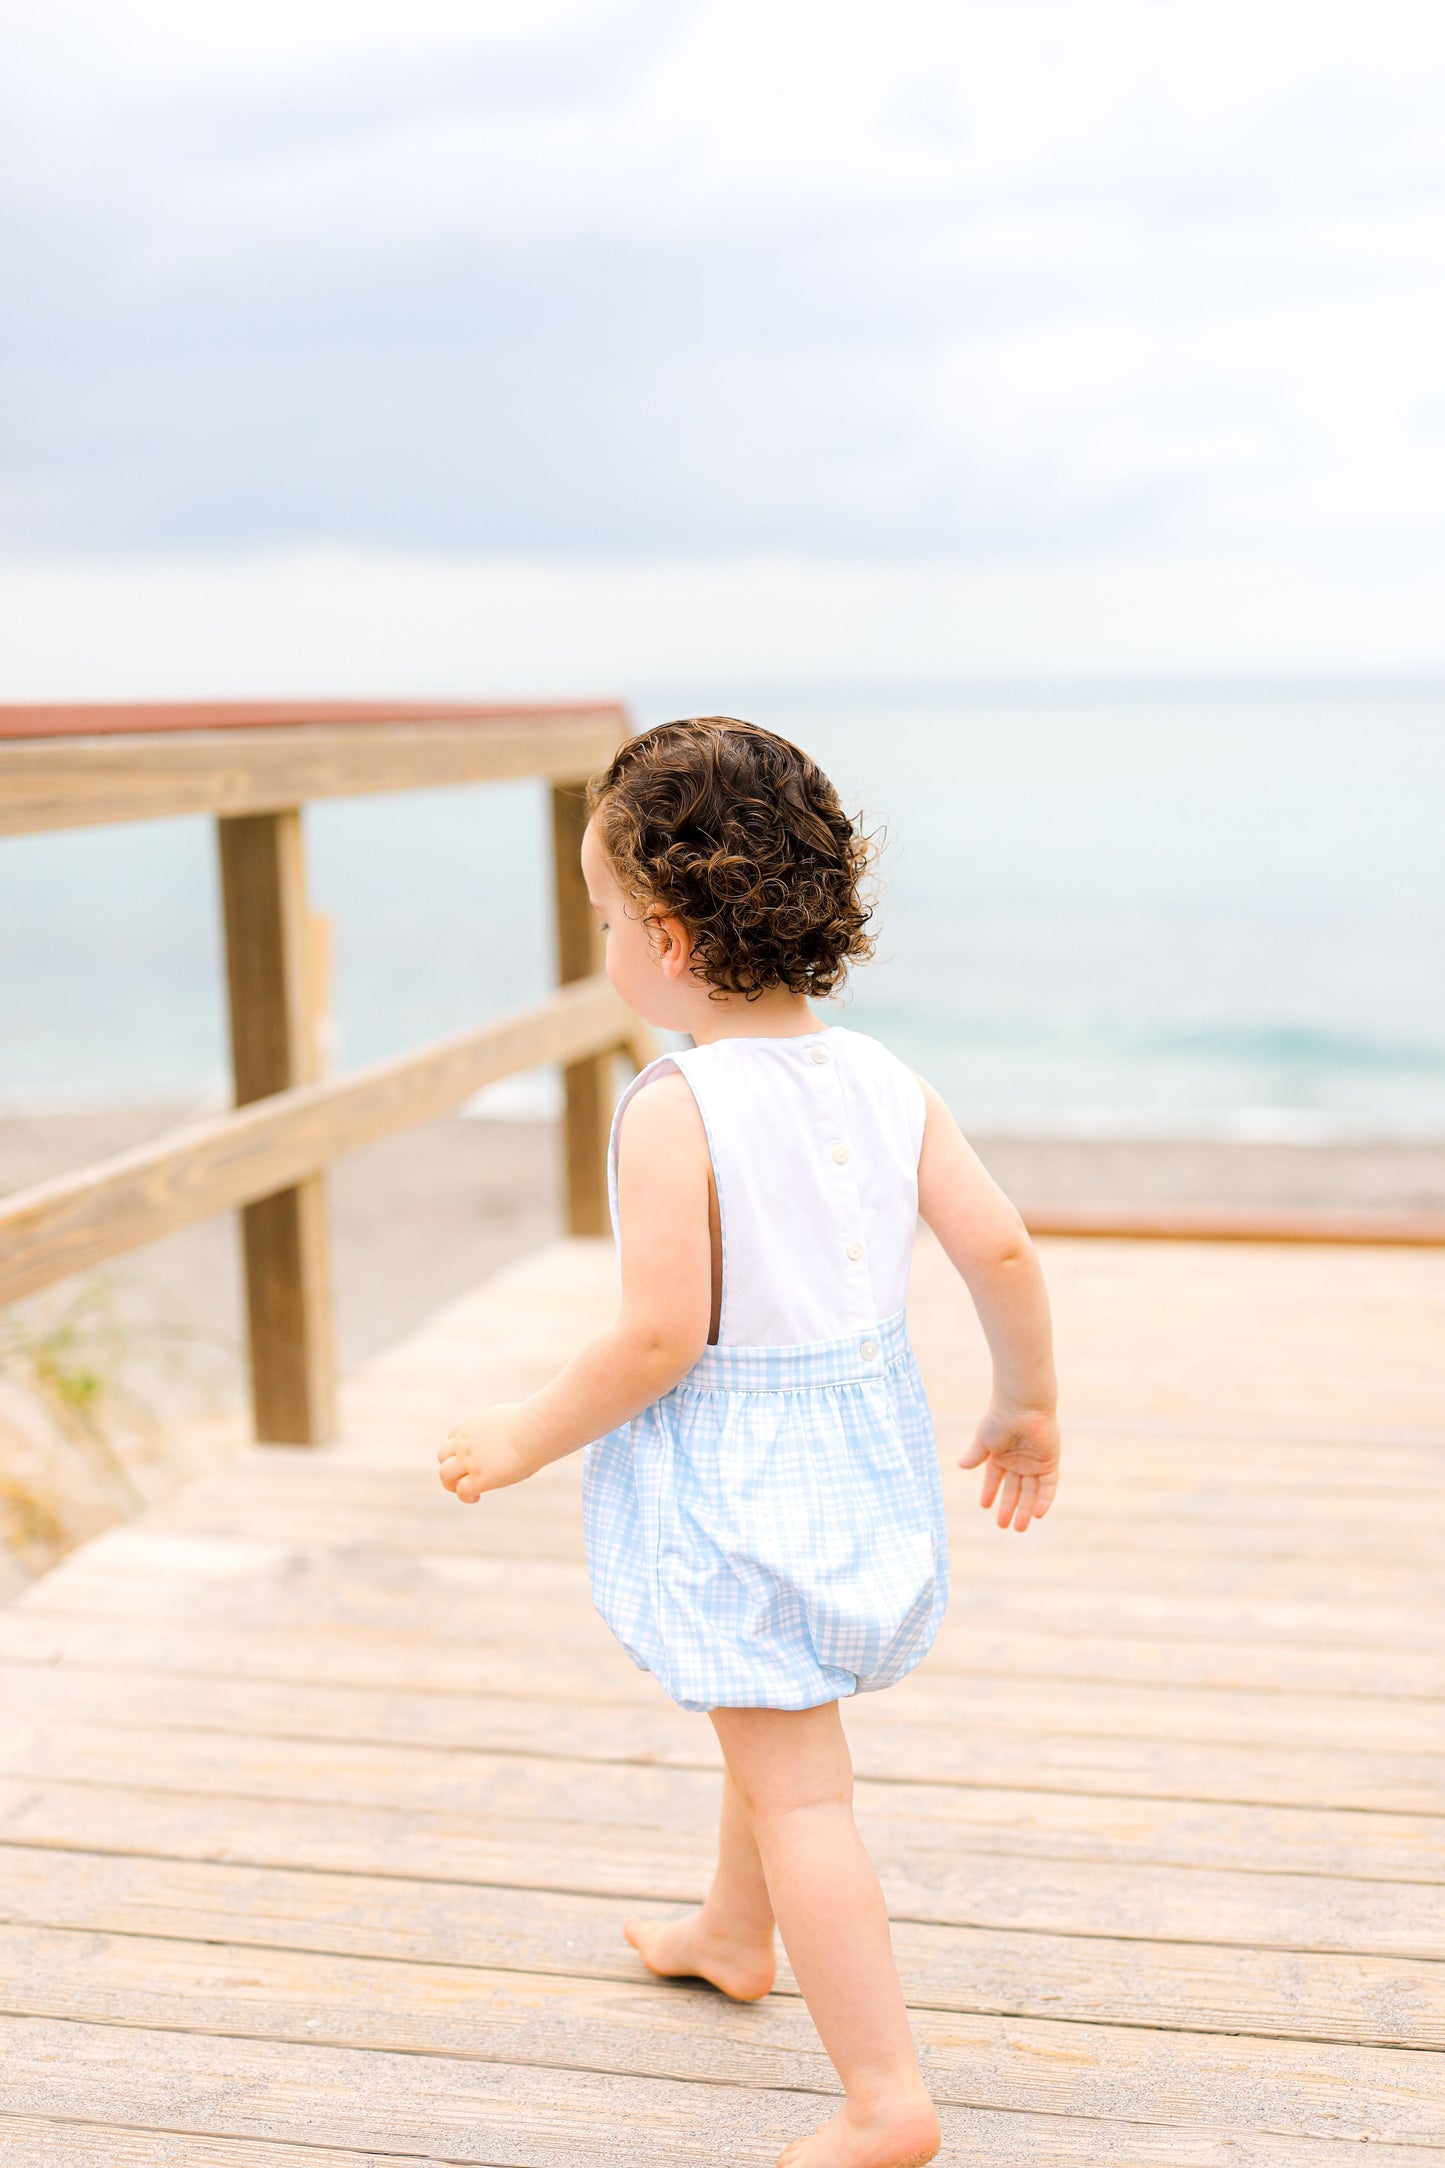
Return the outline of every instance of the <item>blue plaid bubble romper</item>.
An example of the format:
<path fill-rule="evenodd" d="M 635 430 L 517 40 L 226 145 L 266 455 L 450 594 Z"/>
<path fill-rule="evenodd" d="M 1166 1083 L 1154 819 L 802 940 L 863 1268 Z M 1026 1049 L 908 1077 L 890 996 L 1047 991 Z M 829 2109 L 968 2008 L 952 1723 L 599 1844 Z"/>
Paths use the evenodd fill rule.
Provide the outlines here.
<path fill-rule="evenodd" d="M 609 1158 L 613 1224 L 617 1226 L 617 1139 L 627 1101 L 664 1070 L 677 1069 L 691 1087 L 705 1126 L 721 1217 L 722 1281 L 719 1336 L 671 1392 L 584 1451 L 583 1525 L 594 1603 L 627 1652 L 683 1707 L 805 1708 L 896 1683 L 927 1653 L 946 1607 L 948 1560 L 941 1480 L 929 1410 L 906 1331 L 904 1300 L 917 1217 L 917 1171 L 926 1108 L 917 1078 L 874 1038 L 835 1026 L 802 1037 L 734 1037 L 659 1058 L 633 1080 L 614 1117 Z"/>

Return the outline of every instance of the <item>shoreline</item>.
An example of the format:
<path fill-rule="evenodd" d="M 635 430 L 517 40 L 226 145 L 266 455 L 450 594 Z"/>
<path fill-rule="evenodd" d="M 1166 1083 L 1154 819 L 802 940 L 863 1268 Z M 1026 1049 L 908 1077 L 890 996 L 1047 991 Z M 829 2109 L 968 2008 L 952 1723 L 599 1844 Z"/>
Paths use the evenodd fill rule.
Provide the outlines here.
<path fill-rule="evenodd" d="M 1136 1146 L 1174 1151 L 1244 1148 L 1445 1153 L 1445 1105 L 1444 1101 L 1438 1124 L 1396 1123 L 1362 1115 L 1345 1117 L 1301 1108 L 1249 1107 L 1182 1120 L 1165 1112 L 1123 1114 L 1099 1108 L 1005 1110 L 994 1106 L 952 1111 L 973 1144 L 1132 1149 Z M 12 1138 L 34 1131 L 43 1141 L 48 1126 L 57 1134 L 72 1124 L 79 1135 L 92 1122 L 98 1135 L 137 1133 L 146 1137 L 232 1110 L 230 1090 L 215 1089 L 185 1095 L 150 1092 L 109 1096 L 49 1093 L 0 1099 L 0 1170 L 13 1158 Z M 561 1115 L 560 1077 L 538 1082 L 530 1072 L 484 1087 L 449 1115 L 504 1130 L 552 1125 Z"/>

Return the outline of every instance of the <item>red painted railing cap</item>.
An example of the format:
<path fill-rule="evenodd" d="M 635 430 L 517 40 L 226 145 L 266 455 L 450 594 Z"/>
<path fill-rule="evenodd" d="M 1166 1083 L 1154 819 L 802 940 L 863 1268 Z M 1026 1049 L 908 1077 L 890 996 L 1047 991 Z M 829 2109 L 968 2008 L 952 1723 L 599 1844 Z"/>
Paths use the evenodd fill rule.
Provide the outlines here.
<path fill-rule="evenodd" d="M 622 702 L 614 696 L 547 702 L 381 701 L 303 700 L 0 704 L 0 738 L 36 738 L 186 730 L 435 721 L 561 720 L 582 715 L 622 714 Z"/>

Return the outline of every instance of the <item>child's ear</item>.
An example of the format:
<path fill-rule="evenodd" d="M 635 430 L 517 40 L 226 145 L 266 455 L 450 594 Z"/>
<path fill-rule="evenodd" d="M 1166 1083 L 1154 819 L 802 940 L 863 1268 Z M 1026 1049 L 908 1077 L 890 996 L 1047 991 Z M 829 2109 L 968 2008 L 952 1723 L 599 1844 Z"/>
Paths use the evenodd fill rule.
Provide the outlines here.
<path fill-rule="evenodd" d="M 692 957 L 692 940 L 685 926 L 675 917 L 659 917 L 653 921 L 655 936 L 659 944 L 658 962 L 665 976 L 675 980 L 684 977 L 690 969 Z"/>

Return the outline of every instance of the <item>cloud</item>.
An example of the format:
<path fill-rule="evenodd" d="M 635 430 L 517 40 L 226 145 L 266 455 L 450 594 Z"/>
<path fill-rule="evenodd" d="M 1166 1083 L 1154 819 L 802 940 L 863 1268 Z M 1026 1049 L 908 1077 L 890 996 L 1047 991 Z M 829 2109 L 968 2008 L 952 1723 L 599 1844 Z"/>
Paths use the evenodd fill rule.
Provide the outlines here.
<path fill-rule="evenodd" d="M 244 551 L 320 546 L 470 558 L 831 558 L 859 565 L 1257 558 L 1425 564 L 1445 555 L 1445 436 L 1440 429 L 1445 194 L 1437 119 L 1445 83 L 1445 17 L 1404 0 L 871 0 L 391 1 L 197 10 L 173 0 L 57 0 L 27 17 L 9 75 L 0 265 L 23 306 L 0 386 L 0 542 L 14 553 Z"/>

